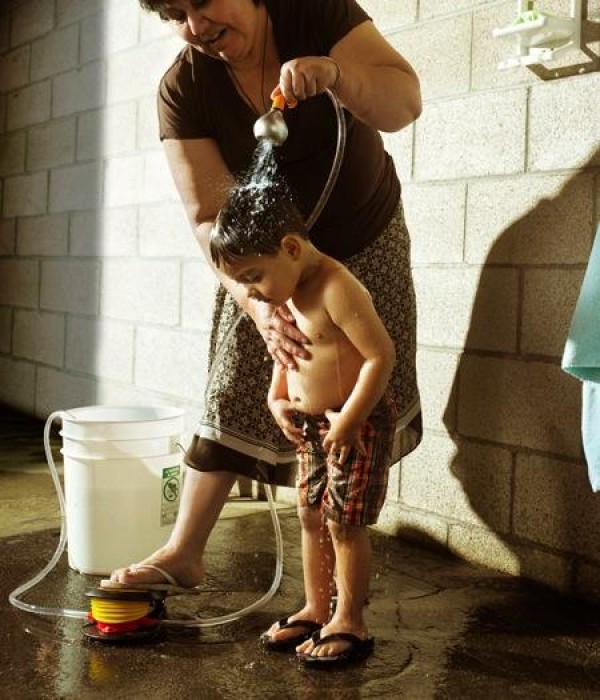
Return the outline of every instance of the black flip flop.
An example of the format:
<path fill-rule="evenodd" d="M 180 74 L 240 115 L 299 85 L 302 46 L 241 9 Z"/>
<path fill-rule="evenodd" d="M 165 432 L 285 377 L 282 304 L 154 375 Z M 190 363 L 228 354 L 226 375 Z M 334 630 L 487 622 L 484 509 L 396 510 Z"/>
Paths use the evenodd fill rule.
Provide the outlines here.
<path fill-rule="evenodd" d="M 279 629 L 303 629 L 301 633 L 285 639 L 273 639 L 267 631 L 260 636 L 260 641 L 264 644 L 267 649 L 275 651 L 284 651 L 289 650 L 309 639 L 313 635 L 321 631 L 322 625 L 310 620 L 303 620 L 299 619 L 291 621 L 287 618 L 283 618 L 277 622 Z"/>
<path fill-rule="evenodd" d="M 334 641 L 346 641 L 350 643 L 349 647 L 336 655 L 328 656 L 314 656 L 310 654 L 298 654 L 298 658 L 302 660 L 305 664 L 315 667 L 330 667 L 348 664 L 359 663 L 365 659 L 372 653 L 374 646 L 374 637 L 369 637 L 362 639 L 353 634 L 340 632 L 331 634 L 321 638 L 318 633 L 313 634 L 311 638 L 315 647 Z"/>

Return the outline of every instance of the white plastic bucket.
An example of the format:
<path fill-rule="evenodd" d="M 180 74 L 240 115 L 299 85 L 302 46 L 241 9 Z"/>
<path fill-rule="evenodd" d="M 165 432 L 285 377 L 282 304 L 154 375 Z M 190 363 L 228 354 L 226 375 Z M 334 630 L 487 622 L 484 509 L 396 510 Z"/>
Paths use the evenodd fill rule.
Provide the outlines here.
<path fill-rule="evenodd" d="M 68 410 L 62 413 L 62 435 L 72 439 L 95 440 L 125 440 L 144 439 L 178 435 L 183 431 L 183 410 L 175 408 L 162 406 L 150 407 L 90 406 Z"/>
<path fill-rule="evenodd" d="M 181 462 L 181 454 L 176 448 L 183 425 L 183 412 L 178 409 L 159 407 L 114 407 L 98 406 L 70 410 L 62 415 L 64 482 L 69 566 L 82 573 L 105 575 L 115 569 L 143 559 L 166 542 L 176 521 L 184 468 Z"/>
<path fill-rule="evenodd" d="M 59 431 L 63 439 L 63 449 L 65 453 L 74 458 L 97 458 L 100 454 L 102 459 L 123 459 L 134 456 L 156 457 L 176 453 L 179 441 L 179 435 L 168 436 L 138 440 L 86 440 L 69 438 L 64 435 L 64 431 Z"/>

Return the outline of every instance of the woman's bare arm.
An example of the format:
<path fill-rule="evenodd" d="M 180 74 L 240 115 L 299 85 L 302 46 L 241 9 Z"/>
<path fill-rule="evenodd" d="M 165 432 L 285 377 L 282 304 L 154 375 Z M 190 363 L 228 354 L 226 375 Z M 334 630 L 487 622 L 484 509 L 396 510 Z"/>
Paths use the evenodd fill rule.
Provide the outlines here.
<path fill-rule="evenodd" d="M 400 130 L 418 118 L 422 108 L 419 80 L 412 67 L 387 41 L 370 21 L 365 21 L 353 29 L 332 48 L 329 58 L 310 56 L 291 60 L 282 66 L 279 88 L 289 102 L 293 98 L 302 100 L 320 93 L 329 88 L 334 90 L 345 108 L 360 120 L 378 130 L 392 132 Z"/>

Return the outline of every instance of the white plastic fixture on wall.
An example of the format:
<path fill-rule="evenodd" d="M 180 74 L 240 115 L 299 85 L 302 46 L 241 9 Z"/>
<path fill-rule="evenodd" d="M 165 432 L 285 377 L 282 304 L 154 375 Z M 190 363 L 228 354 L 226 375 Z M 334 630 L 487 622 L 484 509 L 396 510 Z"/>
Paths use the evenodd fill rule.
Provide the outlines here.
<path fill-rule="evenodd" d="M 533 0 L 517 0 L 517 16 L 513 22 L 507 26 L 495 29 L 491 32 L 494 38 L 508 37 L 515 36 L 517 53 L 498 64 L 498 69 L 502 70 L 522 66 L 547 62 L 555 58 L 558 53 L 568 49 L 579 49 L 581 44 L 582 0 L 571 0 L 570 18 L 555 17 L 535 9 Z"/>

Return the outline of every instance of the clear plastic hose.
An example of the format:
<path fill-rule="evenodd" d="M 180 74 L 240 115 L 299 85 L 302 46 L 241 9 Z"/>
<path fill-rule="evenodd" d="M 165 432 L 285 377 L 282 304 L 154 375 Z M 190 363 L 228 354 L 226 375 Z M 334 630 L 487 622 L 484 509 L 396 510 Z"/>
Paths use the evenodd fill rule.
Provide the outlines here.
<path fill-rule="evenodd" d="M 9 602 L 19 610 L 43 616 L 54 616 L 86 620 L 88 616 L 88 610 L 49 607 L 23 602 L 19 597 L 35 587 L 53 570 L 63 553 L 67 542 L 66 521 L 66 508 L 64 495 L 52 453 L 50 442 L 50 433 L 53 422 L 64 415 L 65 411 L 56 411 L 49 416 L 44 427 L 44 450 L 59 503 L 61 520 L 59 541 L 52 557 L 43 569 L 31 579 L 19 586 L 9 594 Z M 261 608 L 271 599 L 279 588 L 283 571 L 283 539 L 270 484 L 265 484 L 276 541 L 276 565 L 273 581 L 269 589 L 260 599 L 238 611 L 217 617 L 191 620 L 175 620 L 165 619 L 160 622 L 166 625 L 184 627 L 212 627 L 232 622 Z M 237 318 L 235 325 L 239 322 Z"/>

